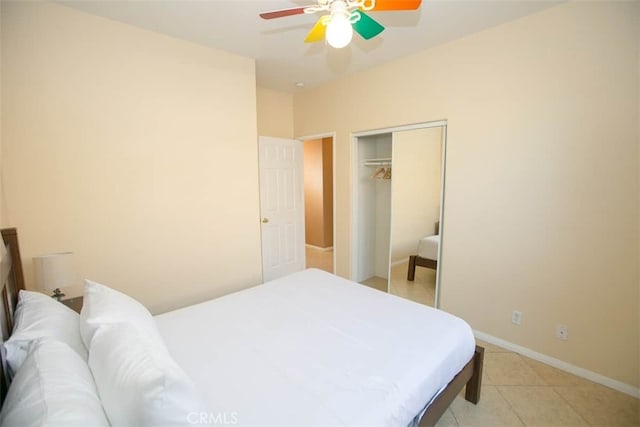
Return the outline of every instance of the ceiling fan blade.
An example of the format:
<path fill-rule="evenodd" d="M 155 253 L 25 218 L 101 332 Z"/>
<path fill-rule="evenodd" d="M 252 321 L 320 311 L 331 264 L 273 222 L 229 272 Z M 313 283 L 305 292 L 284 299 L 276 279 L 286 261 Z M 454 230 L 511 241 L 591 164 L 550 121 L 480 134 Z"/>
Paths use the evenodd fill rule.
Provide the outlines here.
<path fill-rule="evenodd" d="M 303 14 L 306 7 L 296 7 L 298 8 L 285 9 L 267 12 L 260 13 L 260 17 L 264 19 L 271 19 L 278 18 L 295 15 Z"/>
<path fill-rule="evenodd" d="M 304 42 L 308 43 L 321 41 L 324 40 L 326 31 L 326 26 L 324 22 L 322 17 L 318 19 L 318 20 L 314 26 L 311 30 L 307 35 Z"/>
<path fill-rule="evenodd" d="M 419 8 L 421 4 L 421 0 L 375 0 L 375 6 L 369 11 L 382 11 L 405 10 L 415 10 Z"/>
<path fill-rule="evenodd" d="M 368 40 L 378 35 L 384 30 L 383 26 L 363 12 L 358 10 L 357 10 L 352 13 L 360 15 L 360 19 L 352 25 L 354 30 L 359 34 L 366 40 Z"/>

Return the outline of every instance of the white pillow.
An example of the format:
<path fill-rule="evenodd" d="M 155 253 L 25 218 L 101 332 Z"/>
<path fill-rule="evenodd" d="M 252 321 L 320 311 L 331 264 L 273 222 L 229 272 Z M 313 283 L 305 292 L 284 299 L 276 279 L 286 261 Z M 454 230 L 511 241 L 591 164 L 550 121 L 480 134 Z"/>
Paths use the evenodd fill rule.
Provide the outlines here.
<path fill-rule="evenodd" d="M 85 344 L 88 349 L 93 336 L 101 326 L 122 323 L 126 323 L 147 335 L 151 336 L 162 345 L 164 344 L 156 326 L 155 321 L 150 313 L 144 306 L 134 299 L 120 292 L 90 280 L 85 280 L 83 306 L 80 316 L 80 331 Z"/>
<path fill-rule="evenodd" d="M 190 425 L 189 419 L 202 412 L 203 407 L 201 398 L 192 382 L 183 371 L 173 360 L 165 347 L 149 337 L 125 324 L 116 324 L 99 328 L 93 337 L 89 355 L 89 364 L 95 380 L 104 409 L 112 426 L 165 426 Z"/>
<path fill-rule="evenodd" d="M 33 342 L 29 353 L 21 367 L 17 372 L 12 382 L 0 414 L 0 425 L 9 427 L 50 426 L 92 426 L 97 427 L 109 425 L 100 402 L 92 375 L 86 362 L 70 347 L 60 342 L 48 339 L 44 339 Z"/>
<path fill-rule="evenodd" d="M 8 341 L 4 343 L 7 355 L 7 360 L 10 370 L 10 374 L 15 374 L 25 359 L 32 341 L 42 338 L 51 338 L 62 342 L 68 345 L 74 350 L 86 361 L 87 357 L 87 350 L 80 336 L 79 321 L 79 315 L 71 309 L 52 298 L 39 292 L 20 290 L 15 314 L 13 331 Z"/>

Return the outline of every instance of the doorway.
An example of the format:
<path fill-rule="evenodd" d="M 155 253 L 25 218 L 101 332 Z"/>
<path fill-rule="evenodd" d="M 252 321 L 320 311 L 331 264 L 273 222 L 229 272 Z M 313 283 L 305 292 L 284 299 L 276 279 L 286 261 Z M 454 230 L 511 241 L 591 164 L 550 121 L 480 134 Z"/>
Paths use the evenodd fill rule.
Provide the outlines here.
<path fill-rule="evenodd" d="M 335 132 L 293 139 L 258 136 L 260 183 L 260 201 L 263 281 L 268 281 L 307 268 L 319 268 L 334 274 L 336 255 L 332 245 L 335 239 L 334 223 L 335 215 L 335 190 L 334 185 L 335 155 L 334 150 Z M 313 149 L 319 151 L 308 158 L 309 163 L 305 168 L 304 141 L 320 141 Z M 317 196 L 315 200 L 305 209 L 305 196 Z M 312 236 L 308 244 L 305 236 L 308 232 Z M 305 169 L 310 173 L 306 180 L 304 175 Z M 305 191 L 305 181 L 309 188 Z"/>
<path fill-rule="evenodd" d="M 303 146 L 305 225 L 305 251 L 307 268 L 318 268 L 331 273 L 335 272 L 334 253 L 334 154 L 334 135 L 327 135 L 302 139 Z"/>
<path fill-rule="evenodd" d="M 304 269 L 305 265 L 304 242 L 304 204 L 302 183 L 303 177 L 302 145 L 300 141 L 272 137 L 258 136 L 259 167 L 262 261 L 263 281 L 268 281 Z"/>
<path fill-rule="evenodd" d="M 444 198 L 444 186 L 446 150 L 446 120 L 364 132 L 354 134 L 354 149 L 353 248 L 352 280 L 427 305 L 437 307 L 439 298 Z M 423 239 L 437 240 L 435 248 L 427 255 L 422 252 Z M 423 261 L 423 256 L 430 256 L 430 262 Z M 420 261 L 415 264 L 416 256 Z"/>

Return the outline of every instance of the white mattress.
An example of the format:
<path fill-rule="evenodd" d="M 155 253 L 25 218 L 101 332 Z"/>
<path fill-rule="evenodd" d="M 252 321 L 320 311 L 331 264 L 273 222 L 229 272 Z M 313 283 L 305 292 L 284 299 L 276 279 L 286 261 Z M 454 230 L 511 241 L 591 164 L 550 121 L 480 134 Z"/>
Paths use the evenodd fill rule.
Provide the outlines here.
<path fill-rule="evenodd" d="M 472 358 L 475 343 L 471 328 L 463 320 L 441 311 L 387 294 L 315 269 L 310 269 L 204 303 L 156 316 L 157 325 L 173 357 L 199 387 L 214 414 L 224 414 L 239 425 L 284 426 L 407 426 L 430 400 Z"/>
<path fill-rule="evenodd" d="M 418 255 L 423 258 L 434 260 L 438 260 L 438 248 L 440 241 L 440 235 L 433 235 L 422 238 L 419 242 L 418 247 Z"/>

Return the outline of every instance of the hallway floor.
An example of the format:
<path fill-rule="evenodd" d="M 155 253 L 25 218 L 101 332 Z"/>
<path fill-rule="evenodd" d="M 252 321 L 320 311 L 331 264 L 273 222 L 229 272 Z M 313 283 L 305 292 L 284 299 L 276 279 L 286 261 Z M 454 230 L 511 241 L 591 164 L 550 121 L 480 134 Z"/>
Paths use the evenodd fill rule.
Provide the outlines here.
<path fill-rule="evenodd" d="M 309 246 L 305 246 L 306 258 L 306 268 L 316 268 L 332 273 L 334 272 L 333 267 L 333 249 L 326 250 Z"/>

